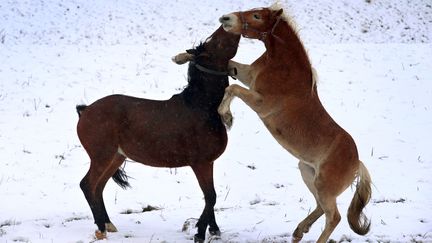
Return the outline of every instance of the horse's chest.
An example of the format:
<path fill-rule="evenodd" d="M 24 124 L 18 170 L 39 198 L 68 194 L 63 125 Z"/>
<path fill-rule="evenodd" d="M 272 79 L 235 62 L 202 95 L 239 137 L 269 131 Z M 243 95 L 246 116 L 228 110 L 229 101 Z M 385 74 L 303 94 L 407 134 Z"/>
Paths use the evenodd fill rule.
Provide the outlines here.
<path fill-rule="evenodd" d="M 269 90 L 273 90 L 274 89 L 278 90 L 280 87 L 278 87 L 278 82 L 276 82 L 277 78 L 274 77 L 274 70 L 269 69 L 268 67 L 264 66 L 265 67 L 260 67 L 252 68 L 250 74 L 251 80 L 250 85 L 250 89 L 253 90 L 257 91 L 261 93 L 265 93 Z"/>

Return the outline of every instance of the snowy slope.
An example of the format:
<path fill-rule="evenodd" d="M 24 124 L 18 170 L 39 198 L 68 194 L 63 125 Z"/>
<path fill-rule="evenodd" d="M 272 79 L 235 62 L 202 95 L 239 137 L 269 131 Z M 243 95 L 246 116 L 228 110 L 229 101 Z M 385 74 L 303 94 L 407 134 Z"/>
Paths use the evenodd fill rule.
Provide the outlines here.
<path fill-rule="evenodd" d="M 6 0 L 0 2 L 0 152 L 3 156 L 0 165 L 0 242 L 89 242 L 93 240 L 94 225 L 90 210 L 77 184 L 88 170 L 89 161 L 76 136 L 75 104 L 90 103 L 108 94 L 119 93 L 155 99 L 166 99 L 186 86 L 186 66 L 176 66 L 169 58 L 204 39 L 218 27 L 217 19 L 222 14 L 238 10 L 269 5 L 271 1 L 171 1 L 161 5 L 159 1 L 116 1 L 54 0 L 18 1 Z M 344 218 L 332 236 L 335 241 L 370 242 L 432 242 L 432 181 L 432 154 L 430 136 L 432 129 L 432 30 L 432 11 L 430 1 L 325 1 L 285 2 L 296 21 L 312 61 L 319 74 L 319 94 L 327 110 L 356 140 L 361 158 L 369 169 L 374 181 L 374 193 L 366 213 L 372 220 L 372 231 L 364 237 L 353 234 Z M 315 205 L 313 199 L 300 178 L 296 160 L 277 144 L 253 112 L 239 100 L 235 100 L 232 108 L 235 118 L 226 152 L 216 161 L 215 184 L 218 197 L 216 217 L 222 230 L 222 239 L 214 242 L 288 242 L 295 227 Z M 201 191 L 190 168 L 158 169 L 127 162 L 126 170 L 132 178 L 132 189 L 124 191 L 109 181 L 104 194 L 109 215 L 121 232 L 109 234 L 108 242 L 189 242 L 196 229 L 181 232 L 185 220 L 199 217 L 204 204 Z M 242 39 L 236 61 L 251 63 L 263 50 L 262 43 Z M 321 218 L 303 239 L 313 242 L 323 228 L 324 222 Z M 348 190 L 339 198 L 340 214 L 344 215 L 352 197 L 352 190 Z M 157 206 L 162 210 L 143 213 L 133 213 L 148 205 Z"/>

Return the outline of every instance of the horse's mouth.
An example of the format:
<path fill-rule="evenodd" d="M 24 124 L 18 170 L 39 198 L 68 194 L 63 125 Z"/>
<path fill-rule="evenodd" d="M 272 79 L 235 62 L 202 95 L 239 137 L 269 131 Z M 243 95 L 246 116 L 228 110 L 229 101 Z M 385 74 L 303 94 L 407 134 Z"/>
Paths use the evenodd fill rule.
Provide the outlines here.
<path fill-rule="evenodd" d="M 219 22 L 221 23 L 224 30 L 227 31 L 233 27 L 231 26 L 233 25 L 229 24 L 229 20 L 225 19 L 223 15 L 220 19 L 219 17 Z"/>
<path fill-rule="evenodd" d="M 226 31 L 228 31 L 232 29 L 234 27 L 231 25 L 226 23 L 222 23 L 223 29 Z"/>

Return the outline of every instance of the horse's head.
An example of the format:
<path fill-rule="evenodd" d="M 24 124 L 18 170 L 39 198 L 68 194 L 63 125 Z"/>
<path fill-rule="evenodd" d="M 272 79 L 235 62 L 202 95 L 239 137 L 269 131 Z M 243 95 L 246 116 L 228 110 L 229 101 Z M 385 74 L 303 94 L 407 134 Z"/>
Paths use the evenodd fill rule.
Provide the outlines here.
<path fill-rule="evenodd" d="M 258 8 L 247 11 L 241 12 L 236 12 L 224 15 L 219 19 L 222 24 L 224 29 L 228 32 L 236 34 L 240 34 L 248 38 L 264 40 L 268 34 L 272 34 L 275 28 L 278 24 L 281 18 L 282 13 L 284 9 L 261 8 Z"/>
<path fill-rule="evenodd" d="M 221 26 L 208 38 L 193 49 L 187 50 L 187 52 L 179 54 L 172 58 L 175 63 L 182 64 L 190 61 L 188 72 L 188 85 L 182 93 L 189 105 L 197 106 L 213 110 L 213 114 L 217 114 L 217 121 L 221 122 L 217 112 L 217 108 L 224 95 L 225 89 L 229 84 L 228 80 L 228 76 L 233 74 L 228 69 L 228 62 L 235 56 L 241 35 L 226 32 Z"/>
<path fill-rule="evenodd" d="M 233 58 L 236 54 L 238 46 L 240 39 L 240 35 L 227 32 L 223 29 L 222 24 L 211 36 L 207 38 L 203 45 L 203 52 L 195 56 L 201 59 L 205 62 L 209 60 L 214 61 L 227 61 Z"/>
<path fill-rule="evenodd" d="M 236 53 L 238 48 L 238 44 L 240 40 L 240 35 L 226 32 L 221 25 L 215 32 L 202 43 L 193 49 L 187 50 L 187 53 L 183 53 L 179 54 L 172 59 L 178 64 L 182 64 L 189 61 L 193 61 L 201 65 L 211 68 L 226 70 L 228 61 L 234 57 Z"/>

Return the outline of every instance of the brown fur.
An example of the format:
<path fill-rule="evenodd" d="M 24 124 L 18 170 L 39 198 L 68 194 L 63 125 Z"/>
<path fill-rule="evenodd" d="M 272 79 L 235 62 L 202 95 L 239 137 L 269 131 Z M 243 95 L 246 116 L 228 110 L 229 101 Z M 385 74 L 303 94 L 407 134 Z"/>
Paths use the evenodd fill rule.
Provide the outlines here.
<path fill-rule="evenodd" d="M 219 229 L 215 221 L 214 208 L 216 201 L 216 194 L 213 183 L 213 162 L 224 152 L 227 142 L 227 133 L 217 111 L 225 89 L 229 84 L 227 75 L 216 75 L 203 72 L 197 69 L 193 62 L 189 66 L 188 80 L 189 84 L 182 93 L 175 95 L 168 100 L 162 101 L 143 99 L 121 95 L 113 95 L 105 97 L 88 106 L 78 106 L 77 110 L 80 116 L 77 126 L 77 130 L 80 141 L 91 159 L 90 169 L 82 180 L 80 185 L 92 211 L 98 230 L 96 234 L 96 238 L 106 238 L 106 231 L 116 231 L 115 226 L 111 223 L 105 208 L 102 195 L 106 182 L 112 177 L 123 187 L 128 186 L 127 177 L 119 167 L 124 163 L 126 157 L 146 165 L 158 167 L 172 167 L 191 166 L 195 174 L 205 197 L 205 208 L 197 224 L 198 232 L 195 236 L 195 242 L 204 242 L 205 234 L 208 225 L 211 234 L 219 234 Z M 190 55 L 186 54 L 179 55 L 175 60 L 181 63 L 186 59 L 194 58 L 195 63 L 216 71 L 222 71 L 227 70 L 228 62 L 236 53 L 240 37 L 226 32 L 221 27 L 212 34 L 211 38 L 194 49 L 188 51 Z"/>
<path fill-rule="evenodd" d="M 266 51 L 259 58 L 250 65 L 246 65 L 231 61 L 229 67 L 237 69 L 237 78 L 250 89 L 247 89 L 235 84 L 228 87 L 220 107 L 219 112 L 228 126 L 232 125 L 232 116 L 228 106 L 234 97 L 239 97 L 256 112 L 276 140 L 288 151 L 300 160 L 299 167 L 305 183 L 314 196 L 317 202 L 317 208 L 298 225 L 293 235 L 293 242 L 299 242 L 303 236 L 320 216 L 325 214 L 326 220 L 326 225 L 317 242 L 326 242 L 339 222 L 341 217 L 337 209 L 336 198 L 358 177 L 357 189 L 348 212 L 348 217 L 351 228 L 357 233 L 364 235 L 369 231 L 370 223 L 362 212 L 370 197 L 371 193 L 370 185 L 371 181 L 366 168 L 359 160 L 356 146 L 351 136 L 334 121 L 321 104 L 317 92 L 315 81 L 315 76 L 306 52 L 295 31 L 282 15 L 283 10 L 265 8 L 223 15 L 220 20 L 227 31 L 250 38 L 259 39 L 265 43 Z"/>

